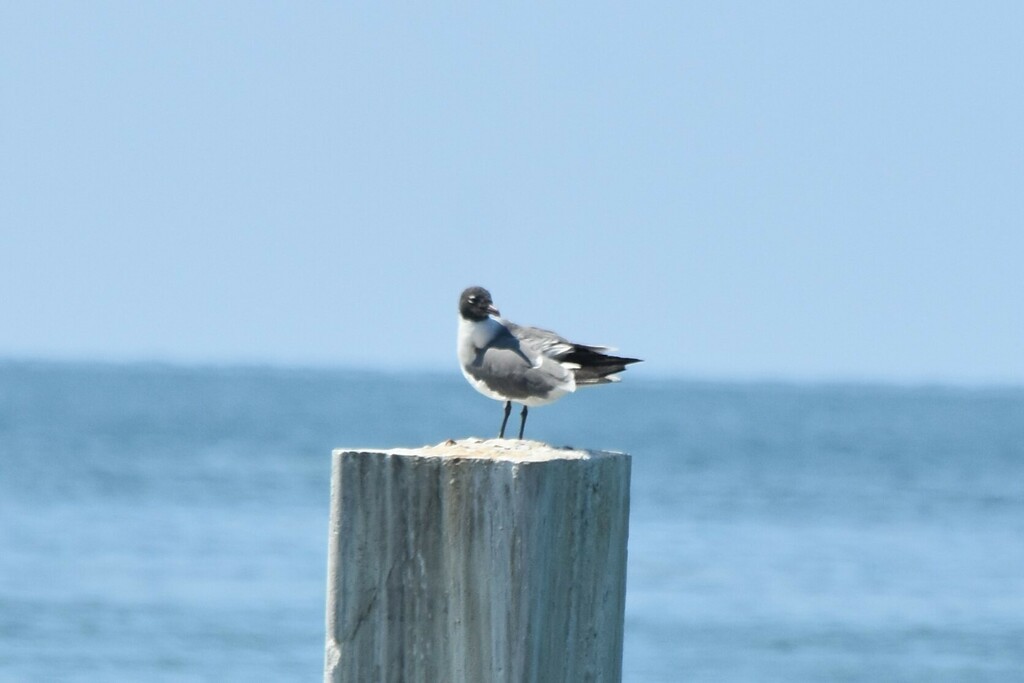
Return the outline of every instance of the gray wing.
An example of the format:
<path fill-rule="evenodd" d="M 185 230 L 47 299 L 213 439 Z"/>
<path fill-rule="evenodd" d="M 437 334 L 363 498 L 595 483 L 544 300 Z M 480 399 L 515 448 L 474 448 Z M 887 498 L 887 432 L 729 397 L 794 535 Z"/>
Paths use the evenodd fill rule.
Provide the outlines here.
<path fill-rule="evenodd" d="M 554 332 L 540 328 L 523 326 L 504 320 L 501 321 L 517 339 L 546 356 L 556 359 L 561 359 L 568 355 L 580 350 L 598 353 L 606 353 L 613 350 L 611 347 L 587 345 L 572 343 Z"/>
<path fill-rule="evenodd" d="M 492 390 L 512 399 L 521 399 L 533 397 L 546 397 L 556 389 L 572 391 L 574 387 L 573 373 L 555 360 L 528 344 L 524 344 L 507 328 L 489 343 L 486 348 L 478 349 L 473 360 L 466 368 L 467 372 Z"/>
<path fill-rule="evenodd" d="M 610 347 L 588 345 L 572 343 L 553 332 L 539 328 L 519 326 L 502 320 L 512 335 L 522 342 L 523 347 L 535 349 L 538 353 L 555 361 L 563 367 L 571 369 L 576 385 L 603 384 L 618 381 L 617 373 L 622 372 L 628 364 L 640 362 L 639 359 L 615 356 L 610 354 L 614 349 Z"/>

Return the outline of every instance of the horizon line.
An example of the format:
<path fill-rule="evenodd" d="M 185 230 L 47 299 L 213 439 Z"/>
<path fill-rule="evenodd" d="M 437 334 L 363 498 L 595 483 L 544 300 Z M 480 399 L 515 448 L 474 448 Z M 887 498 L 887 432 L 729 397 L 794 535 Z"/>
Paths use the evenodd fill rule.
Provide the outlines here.
<path fill-rule="evenodd" d="M 357 373 L 388 376 L 405 374 L 441 377 L 445 376 L 460 377 L 455 366 L 450 370 L 440 365 L 409 365 L 386 367 L 379 365 L 354 362 L 297 362 L 238 358 L 232 360 L 165 358 L 62 357 L 1 354 L 0 367 L 16 365 L 31 366 L 86 366 L 120 368 L 162 368 L 186 370 L 259 370 L 289 372 Z M 649 384 L 672 383 L 744 385 L 784 385 L 813 387 L 836 386 L 884 387 L 906 389 L 935 388 L 1024 390 L 1024 379 L 1011 379 L 939 377 L 891 377 L 844 374 L 803 375 L 767 372 L 744 374 L 730 374 L 669 369 L 657 376 L 634 372 L 626 380 L 632 384 Z"/>

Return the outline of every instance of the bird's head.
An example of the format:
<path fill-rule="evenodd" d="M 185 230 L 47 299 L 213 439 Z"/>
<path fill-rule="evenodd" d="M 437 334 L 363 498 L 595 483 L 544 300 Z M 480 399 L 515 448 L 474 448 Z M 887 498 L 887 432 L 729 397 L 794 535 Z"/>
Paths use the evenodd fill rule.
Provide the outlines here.
<path fill-rule="evenodd" d="M 482 287 L 474 286 L 466 289 L 462 292 L 459 302 L 459 311 L 462 318 L 472 321 L 483 321 L 490 315 L 500 315 L 498 309 L 494 306 L 490 293 Z"/>

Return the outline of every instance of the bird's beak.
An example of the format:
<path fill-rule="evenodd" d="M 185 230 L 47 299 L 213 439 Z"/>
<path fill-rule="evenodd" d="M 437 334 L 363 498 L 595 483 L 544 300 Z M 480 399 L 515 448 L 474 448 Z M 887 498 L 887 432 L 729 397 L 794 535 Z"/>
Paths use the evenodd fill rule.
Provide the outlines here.
<path fill-rule="evenodd" d="M 493 305 L 489 305 L 487 309 L 488 313 L 493 315 L 500 316 L 500 311 L 492 304 Z"/>

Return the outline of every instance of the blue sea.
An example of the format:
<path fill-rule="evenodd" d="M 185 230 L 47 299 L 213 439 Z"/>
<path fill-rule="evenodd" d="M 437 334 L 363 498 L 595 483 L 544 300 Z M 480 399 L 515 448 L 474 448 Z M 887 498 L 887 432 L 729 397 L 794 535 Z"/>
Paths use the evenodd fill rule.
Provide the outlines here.
<path fill-rule="evenodd" d="M 1024 389 L 656 381 L 628 372 L 622 384 L 589 390 L 530 413 L 526 436 L 558 445 L 625 451 L 634 456 L 623 677 L 630 683 L 693 681 L 1024 681 Z M 331 370 L 0 362 L 0 681 L 317 681 L 322 675 L 330 453 L 333 448 L 414 446 L 471 436 L 495 436 L 502 406 L 475 393 L 457 373 L 406 375 Z"/>

